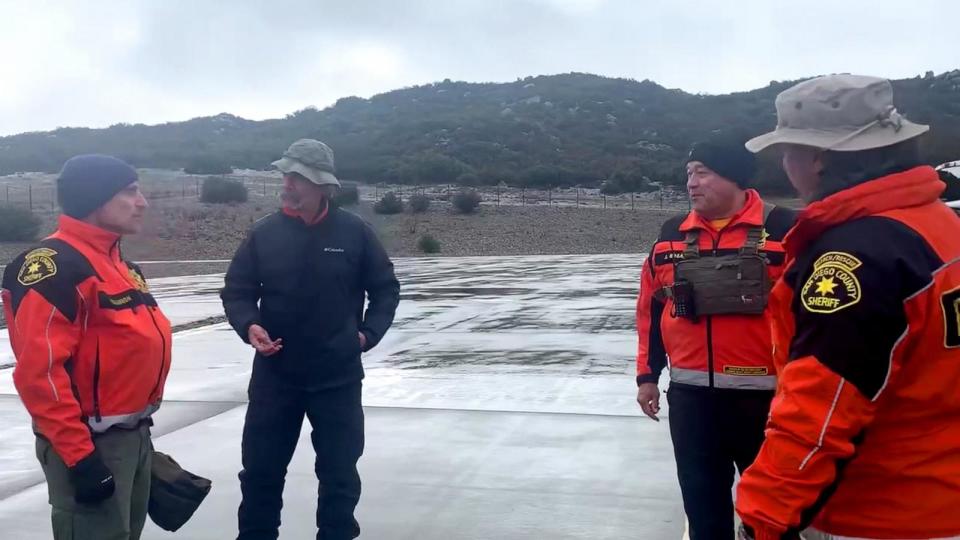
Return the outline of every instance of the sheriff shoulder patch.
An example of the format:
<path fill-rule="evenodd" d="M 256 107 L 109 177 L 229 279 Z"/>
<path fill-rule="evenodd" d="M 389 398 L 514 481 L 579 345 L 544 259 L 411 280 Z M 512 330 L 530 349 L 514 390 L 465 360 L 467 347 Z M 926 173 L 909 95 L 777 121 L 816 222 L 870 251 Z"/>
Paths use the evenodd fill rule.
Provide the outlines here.
<path fill-rule="evenodd" d="M 863 265 L 860 260 L 849 254 L 841 252 L 828 252 L 821 256 L 814 264 L 814 271 L 804 285 L 801 291 L 801 300 L 804 308 L 809 312 L 827 314 L 833 313 L 857 304 L 861 298 L 861 287 L 854 270 Z"/>
<path fill-rule="evenodd" d="M 31 286 L 57 274 L 57 267 L 53 257 L 58 253 L 50 248 L 38 248 L 31 251 L 26 255 L 25 260 L 18 274 L 18 281 L 25 286 Z"/>

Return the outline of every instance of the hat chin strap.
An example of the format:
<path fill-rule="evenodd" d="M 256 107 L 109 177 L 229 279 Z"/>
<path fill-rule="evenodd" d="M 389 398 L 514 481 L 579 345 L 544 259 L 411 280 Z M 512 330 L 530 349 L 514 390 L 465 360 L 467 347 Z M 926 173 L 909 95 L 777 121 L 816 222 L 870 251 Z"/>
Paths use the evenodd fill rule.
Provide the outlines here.
<path fill-rule="evenodd" d="M 903 116 L 890 104 L 883 112 L 877 115 L 876 119 L 851 133 L 833 142 L 826 150 L 832 150 L 844 143 L 849 141 L 870 129 L 876 126 L 887 127 L 893 127 L 895 132 L 899 132 L 903 124 Z"/>

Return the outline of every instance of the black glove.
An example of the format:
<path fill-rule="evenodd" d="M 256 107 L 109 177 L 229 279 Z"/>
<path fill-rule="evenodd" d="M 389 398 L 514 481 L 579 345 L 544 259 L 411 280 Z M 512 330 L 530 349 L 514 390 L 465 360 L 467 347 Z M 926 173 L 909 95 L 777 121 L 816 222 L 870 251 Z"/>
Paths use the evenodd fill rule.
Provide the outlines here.
<path fill-rule="evenodd" d="M 115 483 L 112 473 L 103 462 L 96 448 L 91 454 L 84 458 L 75 465 L 69 469 L 70 478 L 75 490 L 75 499 L 78 503 L 87 504 L 95 504 L 111 497 L 115 490 Z"/>

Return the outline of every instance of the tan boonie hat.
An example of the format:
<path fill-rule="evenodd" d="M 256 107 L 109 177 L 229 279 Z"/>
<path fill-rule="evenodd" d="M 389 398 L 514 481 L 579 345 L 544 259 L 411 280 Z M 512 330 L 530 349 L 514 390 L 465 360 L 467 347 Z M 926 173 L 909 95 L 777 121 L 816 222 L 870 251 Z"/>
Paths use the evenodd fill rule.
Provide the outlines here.
<path fill-rule="evenodd" d="M 919 136 L 929 130 L 929 126 L 912 123 L 904 118 L 894 107 L 892 86 L 888 80 L 874 77 L 841 74 L 820 77 L 800 83 L 780 93 L 776 98 L 777 126 L 774 131 L 749 140 L 745 146 L 754 153 L 776 144 L 797 144 L 833 151 L 850 152 L 885 147 Z"/>
<path fill-rule="evenodd" d="M 333 152 L 325 143 L 312 139 L 300 139 L 293 143 L 286 151 L 281 159 L 271 164 L 284 173 L 298 173 L 317 185 L 334 185 L 339 187 L 340 183 L 335 174 L 334 156 Z"/>

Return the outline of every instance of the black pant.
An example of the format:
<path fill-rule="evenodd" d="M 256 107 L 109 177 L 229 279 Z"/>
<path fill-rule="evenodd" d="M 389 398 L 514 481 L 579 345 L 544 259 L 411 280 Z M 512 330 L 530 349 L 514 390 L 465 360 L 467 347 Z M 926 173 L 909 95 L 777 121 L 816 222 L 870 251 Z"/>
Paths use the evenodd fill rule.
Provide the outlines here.
<path fill-rule="evenodd" d="M 667 394 L 669 409 L 669 423 L 684 507 L 689 523 L 691 540 L 734 540 L 734 531 L 732 489 L 735 465 L 741 474 L 752 464 L 764 440 L 764 430 L 773 393 L 768 391 L 712 389 L 672 383 Z"/>
<path fill-rule="evenodd" d="M 274 540 L 278 539 L 286 471 L 298 441 L 304 416 L 308 418 L 313 429 L 311 437 L 316 454 L 315 471 L 319 482 L 317 515 L 317 540 L 349 540 L 359 536 L 361 530 L 353 515 L 361 493 L 361 484 L 356 465 L 364 448 L 364 418 L 361 403 L 361 382 L 328 390 L 310 391 L 287 386 L 268 377 L 257 381 L 256 376 L 249 389 L 250 399 L 243 431 L 241 485 L 242 500 L 239 510 L 239 540 Z"/>

